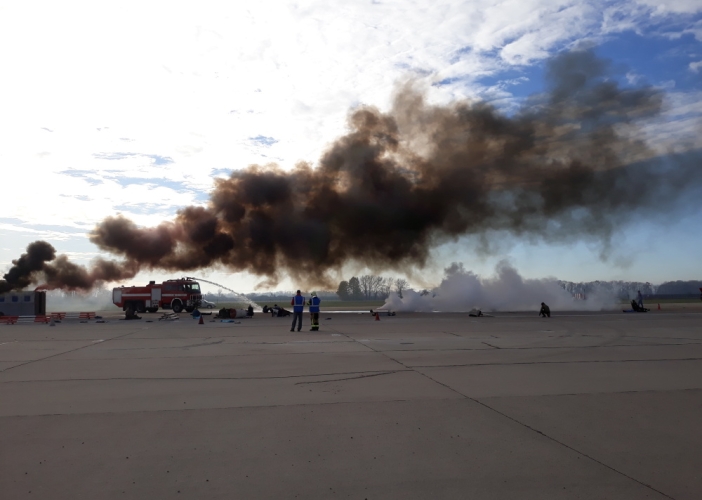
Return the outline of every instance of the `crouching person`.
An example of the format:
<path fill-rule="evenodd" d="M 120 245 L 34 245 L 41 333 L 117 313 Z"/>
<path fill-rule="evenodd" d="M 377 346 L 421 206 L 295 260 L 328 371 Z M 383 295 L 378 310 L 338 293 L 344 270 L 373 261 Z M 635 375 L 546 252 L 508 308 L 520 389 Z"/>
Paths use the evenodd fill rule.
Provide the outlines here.
<path fill-rule="evenodd" d="M 541 308 L 539 314 L 540 317 L 550 317 L 550 307 L 543 302 L 541 304 Z"/>

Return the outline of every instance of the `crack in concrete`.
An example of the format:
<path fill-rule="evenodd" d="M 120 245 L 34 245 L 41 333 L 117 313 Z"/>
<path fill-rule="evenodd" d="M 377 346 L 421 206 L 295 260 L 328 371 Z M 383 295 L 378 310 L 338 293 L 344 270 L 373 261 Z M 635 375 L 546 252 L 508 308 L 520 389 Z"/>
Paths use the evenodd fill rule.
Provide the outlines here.
<path fill-rule="evenodd" d="M 486 342 L 480 342 L 483 344 L 495 349 L 502 349 L 502 348 L 492 345 Z"/>
<path fill-rule="evenodd" d="M 90 341 L 88 345 L 83 346 L 70 350 L 66 351 L 42 358 L 31 360 L 21 364 L 6 368 L 0 371 L 2 373 L 12 369 L 52 358 L 66 354 L 78 351 L 89 347 L 97 345 L 94 341 Z M 135 332 L 131 332 L 126 334 L 107 339 L 100 343 L 108 342 L 112 340 L 121 338 L 130 335 Z"/>
<path fill-rule="evenodd" d="M 525 428 L 540 435 L 549 440 L 578 454 L 592 461 L 657 493 L 672 500 L 676 500 L 674 498 L 648 484 L 643 482 L 581 451 L 519 420 L 492 407 L 480 400 L 466 395 L 456 389 L 433 378 L 428 375 L 421 372 L 416 372 L 421 374 L 430 380 L 446 388 L 468 400 L 472 401 L 497 414 L 512 421 Z"/>
<path fill-rule="evenodd" d="M 373 350 L 400 364 L 404 368 L 412 371 L 445 388 L 467 400 L 472 401 L 479 405 L 508 419 L 529 430 L 538 434 L 551 441 L 560 445 L 612 471 L 671 500 L 675 499 L 650 485 L 631 476 L 563 442 L 556 439 L 533 427 L 494 408 L 479 400 L 466 395 L 454 388 L 433 378 L 427 374 L 406 365 L 400 361 L 389 356 L 382 351 L 377 351 Z"/>
<path fill-rule="evenodd" d="M 298 385 L 324 383 L 352 380 L 374 377 L 392 374 L 400 372 L 408 372 L 413 370 L 396 370 L 392 371 L 389 371 L 353 377 L 316 381 L 311 381 L 299 382 L 294 385 Z"/>

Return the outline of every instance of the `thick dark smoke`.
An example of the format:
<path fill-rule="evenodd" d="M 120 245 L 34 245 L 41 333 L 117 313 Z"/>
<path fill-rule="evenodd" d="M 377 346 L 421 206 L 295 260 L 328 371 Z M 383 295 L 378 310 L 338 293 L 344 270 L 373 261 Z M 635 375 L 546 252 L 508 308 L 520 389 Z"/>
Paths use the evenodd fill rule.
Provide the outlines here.
<path fill-rule="evenodd" d="M 102 259 L 96 259 L 90 269 L 71 263 L 65 255 L 56 256 L 56 252 L 53 246 L 44 241 L 36 241 L 29 244 L 25 253 L 13 261 L 13 265 L 0 282 L 0 294 L 12 290 L 20 290 L 34 283 L 43 282 L 41 289 L 87 290 L 103 282 L 117 281 L 133 277 L 138 272 L 139 266 L 134 263 L 107 261 Z"/>
<path fill-rule="evenodd" d="M 207 207 L 185 207 L 173 220 L 152 228 L 140 228 L 123 216 L 109 217 L 96 227 L 89 238 L 101 249 L 123 257 L 132 271 L 138 267 L 183 271 L 219 265 L 235 271 L 244 270 L 267 277 L 271 284 L 285 273 L 305 284 L 325 284 L 345 263 L 353 261 L 373 269 L 424 266 L 435 246 L 465 235 L 482 235 L 501 231 L 535 240 L 556 241 L 591 239 L 601 242 L 604 255 L 617 229 L 651 212 L 666 213 L 678 208 L 682 194 L 694 192 L 702 185 L 699 150 L 678 156 L 656 157 L 638 137 L 637 122 L 660 114 L 664 96 L 653 87 L 623 88 L 607 76 L 608 64 L 589 51 L 576 51 L 555 56 L 547 65 L 548 93 L 530 98 L 519 112 L 509 116 L 482 102 L 459 102 L 445 106 L 432 106 L 409 84 L 398 91 L 389 114 L 368 106 L 353 111 L 349 118 L 350 132 L 333 143 L 315 168 L 303 163 L 290 172 L 274 166 L 253 166 L 233 172 L 228 179 L 217 179 Z"/>

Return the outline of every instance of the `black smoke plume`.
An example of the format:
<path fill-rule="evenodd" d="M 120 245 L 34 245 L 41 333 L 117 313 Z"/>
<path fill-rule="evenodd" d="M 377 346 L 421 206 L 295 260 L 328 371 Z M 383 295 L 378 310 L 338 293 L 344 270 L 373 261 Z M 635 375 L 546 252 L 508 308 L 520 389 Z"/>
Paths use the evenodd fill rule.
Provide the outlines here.
<path fill-rule="evenodd" d="M 101 283 L 121 280 L 133 277 L 138 271 L 139 267 L 136 263 L 108 261 L 103 259 L 96 259 L 90 269 L 71 263 L 65 255 L 56 256 L 56 250 L 52 245 L 44 241 L 36 241 L 29 244 L 25 253 L 13 261 L 13 265 L 0 282 L 0 294 L 13 290 L 20 290 L 34 283 L 43 282 L 41 289 L 88 290 Z"/>
<path fill-rule="evenodd" d="M 266 276 L 271 284 L 285 274 L 304 284 L 326 284 L 346 262 L 355 262 L 373 269 L 421 267 L 429 260 L 433 247 L 464 235 L 484 236 L 500 231 L 534 240 L 553 241 L 595 240 L 601 243 L 604 255 L 618 228 L 650 213 L 669 213 L 682 204 L 683 195 L 699 191 L 702 181 L 698 149 L 679 156 L 657 157 L 640 138 L 637 123 L 661 114 L 664 95 L 653 87 L 623 88 L 608 76 L 608 62 L 597 59 L 591 50 L 562 53 L 547 63 L 547 93 L 531 97 L 514 115 L 506 115 L 485 102 L 463 101 L 444 106 L 430 105 L 410 84 L 400 89 L 388 114 L 369 106 L 353 110 L 349 117 L 350 132 L 330 145 L 316 168 L 302 162 L 289 172 L 272 165 L 235 170 L 228 179 L 217 179 L 207 207 L 191 206 L 180 210 L 174 219 L 151 228 L 141 228 L 123 216 L 109 217 L 93 230 L 89 239 L 103 250 L 123 257 L 129 269 L 148 268 L 185 271 L 214 266 Z"/>

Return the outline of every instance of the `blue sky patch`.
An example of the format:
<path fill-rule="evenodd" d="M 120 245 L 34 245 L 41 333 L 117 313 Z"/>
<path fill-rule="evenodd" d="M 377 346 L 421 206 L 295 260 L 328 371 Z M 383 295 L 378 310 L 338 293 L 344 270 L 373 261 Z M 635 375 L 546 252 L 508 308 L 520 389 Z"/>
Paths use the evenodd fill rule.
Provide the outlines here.
<path fill-rule="evenodd" d="M 250 137 L 249 140 L 254 143 L 259 145 L 269 147 L 278 142 L 280 142 L 278 140 L 272 137 L 262 136 L 264 135 L 259 135 L 254 137 Z"/>
<path fill-rule="evenodd" d="M 94 186 L 99 185 L 105 182 L 98 178 L 99 174 L 95 171 L 83 170 L 64 170 L 57 173 L 64 175 L 71 176 L 69 177 L 79 178 L 90 184 Z"/>
<path fill-rule="evenodd" d="M 224 168 L 216 168 L 211 170 L 211 175 L 214 176 L 224 175 L 229 176 L 233 170 L 234 169 Z"/>
<path fill-rule="evenodd" d="M 662 36 L 644 37 L 632 32 L 626 32 L 605 42 L 594 49 L 597 56 L 612 60 L 612 71 L 621 79 L 639 78 L 641 83 L 649 83 L 656 86 L 666 84 L 671 81 L 675 82 L 674 88 L 679 91 L 698 90 L 702 89 L 702 72 L 694 72 L 689 67 L 690 63 L 702 60 L 702 43 L 690 34 L 683 34 L 677 39 L 672 39 Z"/>
<path fill-rule="evenodd" d="M 112 160 L 118 160 L 141 157 L 150 159 L 153 165 L 165 165 L 174 163 L 172 158 L 154 154 L 145 154 L 126 152 L 105 152 L 101 153 L 96 153 L 92 156 L 99 159 Z"/>
<path fill-rule="evenodd" d="M 179 192 L 190 192 L 191 190 L 184 182 L 160 178 L 150 178 L 130 177 L 116 176 L 112 179 L 123 187 L 126 187 L 130 185 L 150 185 L 169 188 Z"/>
<path fill-rule="evenodd" d="M 85 230 L 76 228 L 71 226 L 58 225 L 40 224 L 33 223 L 29 224 L 17 218 L 6 218 L 0 217 L 0 224 L 5 224 L 20 228 L 25 228 L 32 231 L 41 231 L 57 233 L 63 233 L 67 235 L 82 236 L 85 232 Z"/>

